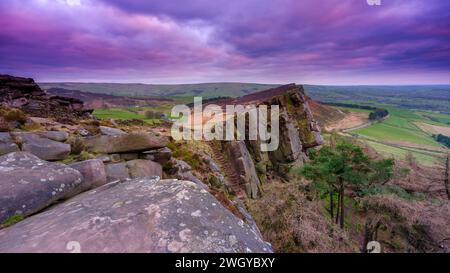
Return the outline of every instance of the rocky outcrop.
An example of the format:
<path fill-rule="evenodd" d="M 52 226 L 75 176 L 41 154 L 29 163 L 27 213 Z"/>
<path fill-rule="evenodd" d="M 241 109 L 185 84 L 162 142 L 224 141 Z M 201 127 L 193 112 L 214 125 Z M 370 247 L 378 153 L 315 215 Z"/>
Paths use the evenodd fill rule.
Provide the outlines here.
<path fill-rule="evenodd" d="M 87 137 L 84 141 L 87 148 L 89 150 L 96 153 L 102 153 L 106 154 L 119 153 L 140 151 L 144 151 L 148 150 L 162 148 L 168 145 L 168 140 L 166 137 L 150 132 L 136 132 L 134 133 L 123 134 L 117 135 L 98 135 L 91 137 Z"/>
<path fill-rule="evenodd" d="M 137 179 L 123 183 L 104 186 L 78 196 L 43 213 L 31 217 L 8 228 L 0 230 L 0 252 L 70 252 L 74 250 L 81 252 L 271 252 L 271 246 L 262 239 L 258 231 L 235 216 L 221 205 L 213 196 L 196 184 L 189 181 L 149 179 Z"/>
<path fill-rule="evenodd" d="M 228 142 L 222 142 L 222 153 L 228 154 L 228 160 L 232 162 L 234 172 L 238 174 L 239 183 L 246 191 L 248 196 L 254 198 L 259 195 L 261 180 L 264 181 L 268 176 L 270 172 L 274 172 L 288 181 L 292 178 L 292 169 L 301 167 L 307 159 L 307 149 L 323 144 L 323 140 L 320 134 L 320 129 L 312 114 L 302 86 L 292 84 L 255 93 L 238 98 L 221 100 L 215 103 L 221 106 L 230 105 L 266 105 L 270 111 L 270 105 L 278 105 L 280 110 L 279 123 L 279 145 L 277 150 L 266 152 L 260 150 L 260 142 L 257 140 L 248 141 Z"/>
<path fill-rule="evenodd" d="M 27 216 L 37 212 L 55 202 L 72 196 L 80 192 L 83 181 L 83 177 L 77 170 L 61 164 L 48 162 L 44 161 L 29 153 L 23 152 L 14 152 L 0 157 L 0 223 L 15 215 Z"/>
<path fill-rule="evenodd" d="M 56 95 L 78 99 L 83 101 L 85 106 L 91 109 L 112 108 L 125 108 L 138 106 L 157 106 L 163 103 L 170 103 L 174 101 L 168 97 L 162 98 L 139 98 L 122 96 L 87 92 L 82 92 L 84 91 L 70 89 L 55 87 L 53 86 L 58 86 L 58 84 L 50 84 L 42 84 L 43 87 L 46 88 L 48 93 L 52 95 Z"/>
<path fill-rule="evenodd" d="M 10 107 L 19 108 L 30 116 L 41 117 L 52 117 L 58 119 L 70 118 L 69 119 L 84 117 L 89 117 L 92 110 L 84 109 L 82 101 L 77 99 L 58 96 L 50 96 L 45 92 L 30 78 L 15 77 L 7 75 L 0 75 L 0 104 L 6 105 Z"/>

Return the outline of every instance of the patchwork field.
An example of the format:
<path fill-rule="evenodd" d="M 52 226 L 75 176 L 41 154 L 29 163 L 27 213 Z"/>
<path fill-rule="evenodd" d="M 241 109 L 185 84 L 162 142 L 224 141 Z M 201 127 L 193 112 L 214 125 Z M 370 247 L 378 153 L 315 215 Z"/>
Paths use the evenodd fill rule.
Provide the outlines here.
<path fill-rule="evenodd" d="M 395 158 L 402 159 L 410 152 L 421 164 L 430 166 L 442 160 L 442 158 L 449 150 L 435 140 L 432 135 L 437 132 L 443 133 L 449 131 L 450 127 L 445 123 L 449 117 L 445 115 L 425 112 L 417 112 L 405 109 L 400 109 L 392 107 L 380 106 L 388 109 L 390 115 L 388 119 L 365 128 L 354 130 L 349 133 L 353 136 L 363 140 L 371 147 L 381 154 Z M 350 109 L 356 113 L 360 113 L 360 109 Z"/>

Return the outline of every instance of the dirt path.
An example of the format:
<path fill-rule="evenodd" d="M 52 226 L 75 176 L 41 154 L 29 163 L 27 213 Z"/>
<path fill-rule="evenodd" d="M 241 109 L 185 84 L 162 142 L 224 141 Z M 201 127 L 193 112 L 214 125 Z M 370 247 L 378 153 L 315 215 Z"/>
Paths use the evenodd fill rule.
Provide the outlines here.
<path fill-rule="evenodd" d="M 326 131 L 339 130 L 343 130 L 347 129 L 361 126 L 368 123 L 368 114 L 366 113 L 352 112 L 344 117 L 344 118 L 334 123 L 325 126 Z"/>
<path fill-rule="evenodd" d="M 212 150 L 212 155 L 215 160 L 219 163 L 222 170 L 225 174 L 227 179 L 230 184 L 231 185 L 229 185 L 234 194 L 240 199 L 244 199 L 246 196 L 246 194 L 240 183 L 240 180 L 236 173 L 232 168 L 229 161 L 225 159 L 222 153 L 214 143 L 209 143 Z"/>

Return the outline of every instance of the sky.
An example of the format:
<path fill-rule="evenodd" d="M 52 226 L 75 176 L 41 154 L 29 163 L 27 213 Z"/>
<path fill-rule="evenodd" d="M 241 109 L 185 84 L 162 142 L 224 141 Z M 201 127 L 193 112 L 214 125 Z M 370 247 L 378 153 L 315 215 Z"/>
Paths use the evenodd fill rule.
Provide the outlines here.
<path fill-rule="evenodd" d="M 450 0 L 381 0 L 380 6 L 371 6 L 364 0 L 1 0 L 0 5 L 0 73 L 34 78 L 38 81 L 175 83 L 220 82 L 296 83 L 343 85 L 378 84 L 450 84 Z"/>

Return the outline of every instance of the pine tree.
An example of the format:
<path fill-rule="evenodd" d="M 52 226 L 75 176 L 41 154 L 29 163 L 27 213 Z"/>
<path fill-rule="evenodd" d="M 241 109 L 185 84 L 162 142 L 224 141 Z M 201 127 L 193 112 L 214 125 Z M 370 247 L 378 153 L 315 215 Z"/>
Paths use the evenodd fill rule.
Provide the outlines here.
<path fill-rule="evenodd" d="M 311 179 L 315 188 L 320 192 L 329 196 L 330 207 L 329 211 L 332 219 L 336 216 L 335 220 L 341 228 L 344 228 L 345 212 L 345 207 L 344 200 L 346 191 L 351 190 L 362 196 L 368 194 L 376 192 L 377 188 L 382 186 L 388 182 L 395 174 L 394 162 L 392 159 L 378 160 L 372 160 L 366 155 L 361 148 L 348 141 L 341 140 L 336 143 L 335 147 L 325 146 L 319 150 L 311 154 L 311 161 L 305 165 L 301 172 L 307 179 Z M 334 214 L 334 196 L 337 192 L 337 197 L 336 214 Z"/>

